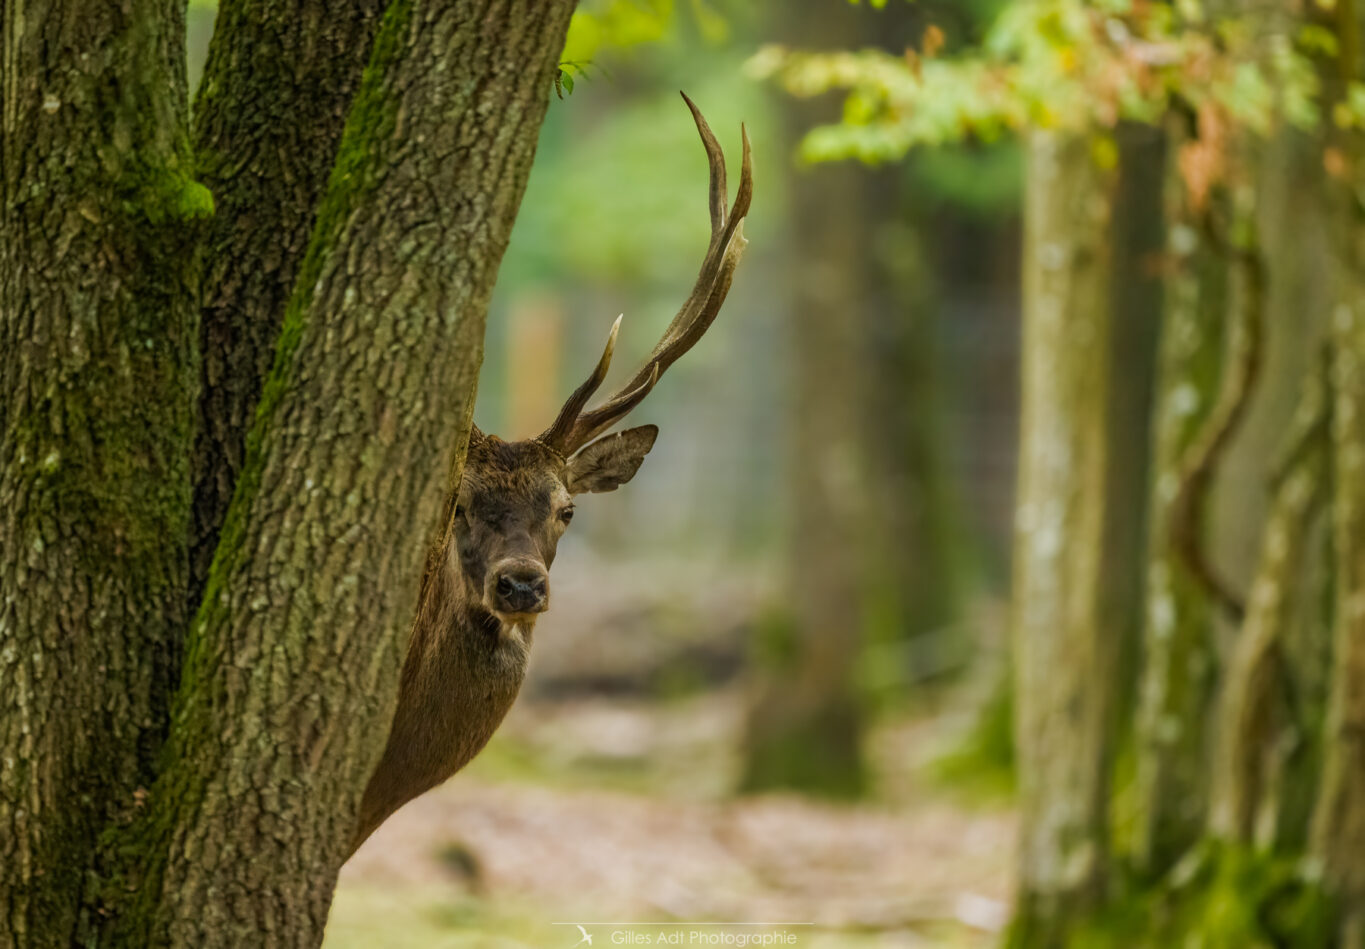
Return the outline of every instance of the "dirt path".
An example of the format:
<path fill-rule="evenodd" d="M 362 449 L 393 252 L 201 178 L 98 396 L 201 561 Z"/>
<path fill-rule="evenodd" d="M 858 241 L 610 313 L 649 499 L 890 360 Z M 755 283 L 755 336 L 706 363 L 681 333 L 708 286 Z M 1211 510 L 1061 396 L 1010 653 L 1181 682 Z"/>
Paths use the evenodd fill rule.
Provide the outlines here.
<path fill-rule="evenodd" d="M 521 744 L 538 761 L 537 742 L 551 743 L 562 757 L 568 734 L 594 736 L 580 752 L 601 766 L 603 754 L 646 747 L 676 763 L 681 750 L 730 727 L 721 711 L 626 709 L 600 705 L 524 712 L 489 754 L 493 764 L 466 774 L 408 806 L 384 826 L 344 869 L 328 947 L 371 944 L 346 937 L 347 920 L 373 913 L 374 900 L 401 901 L 405 893 L 433 905 L 445 901 L 467 915 L 447 914 L 448 931 L 483 927 L 485 941 L 449 945 L 561 945 L 560 941 L 537 941 L 552 922 L 577 919 L 810 923 L 824 945 L 875 945 L 982 945 L 1002 923 L 1012 861 L 1013 817 L 1007 812 L 956 807 L 946 795 L 901 788 L 898 800 L 842 807 L 793 797 L 689 798 L 656 789 L 650 793 L 517 780 L 498 773 L 508 745 Z M 690 759 L 695 788 L 715 785 L 700 774 L 721 766 Z M 540 930 L 503 926 L 509 919 L 542 926 Z M 487 933 L 518 932 L 502 943 Z M 892 747 L 889 751 L 904 762 L 909 751 Z"/>

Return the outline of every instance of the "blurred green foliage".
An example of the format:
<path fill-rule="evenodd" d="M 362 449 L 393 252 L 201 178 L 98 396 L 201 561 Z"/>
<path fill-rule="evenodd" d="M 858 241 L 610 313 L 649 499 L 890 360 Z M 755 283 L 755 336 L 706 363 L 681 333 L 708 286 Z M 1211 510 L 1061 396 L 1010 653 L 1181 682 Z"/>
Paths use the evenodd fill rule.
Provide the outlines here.
<path fill-rule="evenodd" d="M 610 79 L 591 102 L 585 98 L 551 111 L 504 269 L 505 280 L 573 278 L 585 282 L 633 278 L 655 286 L 676 287 L 679 280 L 691 281 L 691 261 L 699 261 L 709 235 L 706 211 L 706 156 L 677 90 L 657 88 L 610 103 L 608 110 L 596 106 L 603 98 L 614 97 Z M 700 104 L 737 172 L 740 122 L 766 113 L 761 90 L 733 81 L 738 59 L 716 55 L 714 70 L 700 70 L 686 91 Z M 763 218 L 772 215 L 772 187 L 765 189 L 764 211 L 749 228 L 751 234 L 764 231 Z M 762 163 L 774 157 L 761 151 L 755 157 Z M 762 174 L 755 176 L 770 183 L 779 176 Z"/>
<path fill-rule="evenodd" d="M 986 699 L 975 712 L 971 724 L 959 742 L 932 762 L 932 774 L 935 779 L 955 791 L 983 800 L 1006 799 L 1013 795 L 1018 777 L 1015 766 L 1013 675 L 1005 668 Z"/>
<path fill-rule="evenodd" d="M 1207 18 L 1198 4 L 1142 2 L 1135 0 L 1038 0 L 1004 6 L 979 43 L 938 56 L 946 34 L 931 25 L 918 46 L 898 55 L 882 50 L 807 52 L 771 45 L 763 47 L 747 64 L 751 76 L 774 80 L 792 95 L 807 97 L 838 89 L 846 94 L 841 122 L 812 129 L 801 145 L 801 155 L 810 162 L 854 158 L 873 163 L 901 159 L 911 148 L 969 141 L 992 142 L 1028 128 L 1088 131 L 1113 129 L 1121 120 L 1155 123 L 1177 102 L 1195 111 L 1215 109 L 1237 125 L 1264 136 L 1283 123 L 1312 128 L 1319 120 L 1318 81 L 1312 58 L 1327 40 L 1321 31 L 1277 32 L 1264 17 Z M 1100 147 L 1096 159 L 1116 159 L 1116 151 Z M 1357 122 L 1354 110 L 1333 117 L 1339 122 Z"/>
<path fill-rule="evenodd" d="M 604 50 L 621 51 L 644 45 L 666 42 L 674 36 L 678 27 L 678 4 L 673 0 L 584 0 L 573 15 L 562 58 L 575 64 L 593 62 Z M 688 0 L 685 6 L 702 38 L 711 43 L 724 43 L 730 36 L 729 19 L 705 0 Z"/>

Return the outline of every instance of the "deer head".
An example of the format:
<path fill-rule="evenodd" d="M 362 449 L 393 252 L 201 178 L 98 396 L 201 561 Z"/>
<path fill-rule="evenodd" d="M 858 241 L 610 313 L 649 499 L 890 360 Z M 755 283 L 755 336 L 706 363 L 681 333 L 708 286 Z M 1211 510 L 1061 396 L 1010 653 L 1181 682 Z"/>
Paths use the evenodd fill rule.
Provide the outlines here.
<path fill-rule="evenodd" d="M 745 245 L 742 226 L 752 198 L 751 156 L 747 133 L 743 133 L 741 177 L 734 204 L 728 211 L 725 160 L 718 142 L 696 105 L 684 95 L 709 158 L 711 238 L 696 284 L 645 363 L 624 386 L 590 410 L 587 405 L 606 378 L 622 319 L 613 324 L 603 352 L 593 372 L 570 396 L 549 428 L 535 439 L 509 442 L 473 431 L 452 521 L 466 603 L 498 618 L 504 626 L 530 627 L 550 605 L 549 571 L 559 539 L 568 528 L 574 513 L 573 496 L 614 490 L 632 478 L 655 442 L 659 429 L 651 424 L 600 437 L 643 401 L 666 370 L 701 338 L 719 313 Z"/>

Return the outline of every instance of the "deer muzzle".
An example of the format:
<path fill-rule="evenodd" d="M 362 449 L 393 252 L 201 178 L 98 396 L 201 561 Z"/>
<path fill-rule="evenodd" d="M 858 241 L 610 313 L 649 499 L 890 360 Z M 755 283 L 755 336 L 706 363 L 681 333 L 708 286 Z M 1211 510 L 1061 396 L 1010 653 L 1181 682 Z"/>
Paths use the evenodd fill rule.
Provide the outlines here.
<path fill-rule="evenodd" d="M 490 578 L 488 599 L 495 611 L 502 614 L 519 615 L 535 614 L 545 612 L 549 605 L 549 588 L 548 575 L 543 566 L 527 561 L 501 563 Z"/>

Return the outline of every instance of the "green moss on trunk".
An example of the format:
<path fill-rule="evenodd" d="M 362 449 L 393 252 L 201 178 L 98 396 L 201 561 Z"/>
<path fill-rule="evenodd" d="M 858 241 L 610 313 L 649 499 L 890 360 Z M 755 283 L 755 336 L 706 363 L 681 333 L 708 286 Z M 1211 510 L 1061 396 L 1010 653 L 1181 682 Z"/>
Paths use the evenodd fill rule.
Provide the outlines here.
<path fill-rule="evenodd" d="M 427 548 L 467 432 L 479 365 L 486 306 L 526 182 L 573 3 L 569 0 L 393 0 L 384 18 L 354 101 L 246 444 L 246 456 L 189 639 L 183 676 L 159 776 L 135 826 L 113 837 L 101 893 L 102 944 L 316 945 L 321 938 L 338 870 L 348 850 L 362 792 L 385 743 Z"/>
<path fill-rule="evenodd" d="M 246 440 L 295 283 L 309 245 L 318 206 L 331 172 L 353 94 L 359 85 L 384 4 L 382 0 L 356 0 L 339 5 L 317 0 L 281 0 L 267 4 L 246 0 L 223 0 L 194 110 L 194 143 L 201 178 L 213 189 L 222 212 L 206 233 L 207 258 L 200 338 L 203 370 L 194 461 L 194 522 L 189 599 L 192 609 L 199 604 L 225 514 L 246 458 Z"/>
<path fill-rule="evenodd" d="M 198 238 L 213 202 L 191 173 L 184 80 L 184 24 L 177 6 L 148 0 L 93 6 L 57 0 L 3 6 L 5 123 L 0 144 L 3 203 L 0 249 L 0 569 L 0 844 L 0 945 L 70 945 L 86 873 L 102 826 L 133 808 L 136 789 L 150 782 L 155 751 L 164 735 L 186 617 L 183 596 L 189 512 L 189 449 L 193 426 Z"/>
<path fill-rule="evenodd" d="M 1181 482 L 1183 461 L 1210 415 L 1217 397 L 1225 348 L 1229 259 L 1208 244 L 1198 210 L 1192 207 L 1178 168 L 1178 155 L 1187 138 L 1180 124 L 1172 121 L 1166 186 L 1167 254 L 1174 271 L 1168 274 L 1155 411 L 1155 455 L 1150 484 L 1152 517 L 1144 629 L 1144 662 L 1136 727 L 1137 779 L 1135 799 L 1137 820 L 1131 848 L 1138 864 L 1151 880 L 1165 872 L 1201 834 L 1204 824 L 1210 743 L 1208 726 L 1217 672 L 1214 610 L 1207 594 L 1172 545 L 1171 526 Z M 1203 523 L 1194 528 L 1202 539 L 1207 531 Z"/>

